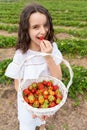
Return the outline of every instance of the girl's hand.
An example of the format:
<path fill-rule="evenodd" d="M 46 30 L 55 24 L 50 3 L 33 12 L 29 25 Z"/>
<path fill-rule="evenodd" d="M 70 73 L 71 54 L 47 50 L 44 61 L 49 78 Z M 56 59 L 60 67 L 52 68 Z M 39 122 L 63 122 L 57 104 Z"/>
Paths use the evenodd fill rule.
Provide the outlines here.
<path fill-rule="evenodd" d="M 32 114 L 32 118 L 34 119 L 38 117 L 34 114 Z"/>
<path fill-rule="evenodd" d="M 38 117 L 39 118 L 43 121 L 48 119 L 50 117 L 46 116 L 43 116 L 39 117 L 34 114 L 32 115 L 33 119 L 34 119 Z"/>
<path fill-rule="evenodd" d="M 41 116 L 40 118 L 43 122 L 45 119 L 45 122 L 48 118 L 48 116 Z"/>
<path fill-rule="evenodd" d="M 41 40 L 40 46 L 41 50 L 41 52 L 47 53 L 51 53 L 52 51 L 52 47 L 51 43 L 47 40 Z"/>

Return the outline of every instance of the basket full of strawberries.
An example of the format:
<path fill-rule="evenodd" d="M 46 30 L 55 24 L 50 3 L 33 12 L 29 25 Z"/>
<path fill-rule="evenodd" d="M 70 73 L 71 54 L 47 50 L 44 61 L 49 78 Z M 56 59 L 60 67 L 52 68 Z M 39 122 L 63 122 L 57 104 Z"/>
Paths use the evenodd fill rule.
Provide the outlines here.
<path fill-rule="evenodd" d="M 22 84 L 23 87 L 21 91 L 21 97 L 23 102 L 27 109 L 33 113 L 34 114 L 38 116 L 44 115 L 48 115 L 49 116 L 55 114 L 61 106 L 65 103 L 67 96 L 67 90 L 65 86 L 63 85 L 61 81 L 53 77 L 49 76 L 42 76 L 44 77 L 39 77 L 39 79 L 28 80 Z"/>

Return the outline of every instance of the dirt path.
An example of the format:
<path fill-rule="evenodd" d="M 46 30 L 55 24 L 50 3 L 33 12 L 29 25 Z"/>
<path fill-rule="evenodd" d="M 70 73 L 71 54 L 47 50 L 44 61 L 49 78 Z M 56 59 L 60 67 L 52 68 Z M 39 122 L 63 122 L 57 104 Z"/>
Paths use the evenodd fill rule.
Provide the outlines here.
<path fill-rule="evenodd" d="M 9 33 L 6 31 L 0 30 L 0 35 L 7 36 L 15 36 L 16 38 L 17 34 L 18 33 Z"/>

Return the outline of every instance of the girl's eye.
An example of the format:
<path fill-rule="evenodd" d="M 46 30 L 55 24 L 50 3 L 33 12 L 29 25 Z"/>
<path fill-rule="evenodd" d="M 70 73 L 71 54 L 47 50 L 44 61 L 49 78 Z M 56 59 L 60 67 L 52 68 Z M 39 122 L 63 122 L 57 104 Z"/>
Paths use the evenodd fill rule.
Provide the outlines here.
<path fill-rule="evenodd" d="M 38 26 L 34 26 L 33 29 L 38 29 L 39 27 Z"/>

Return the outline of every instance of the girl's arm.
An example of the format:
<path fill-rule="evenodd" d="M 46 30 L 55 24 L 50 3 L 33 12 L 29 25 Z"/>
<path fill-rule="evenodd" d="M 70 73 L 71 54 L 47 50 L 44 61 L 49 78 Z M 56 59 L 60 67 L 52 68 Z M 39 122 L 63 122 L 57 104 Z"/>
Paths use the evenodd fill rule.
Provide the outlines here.
<path fill-rule="evenodd" d="M 60 65 L 56 65 L 52 57 L 50 56 L 45 56 L 46 61 L 48 65 L 49 70 L 52 76 L 57 78 L 61 80 L 62 80 L 62 73 Z"/>
<path fill-rule="evenodd" d="M 18 92 L 18 87 L 19 83 L 17 79 L 15 79 L 14 82 L 16 91 Z"/>

